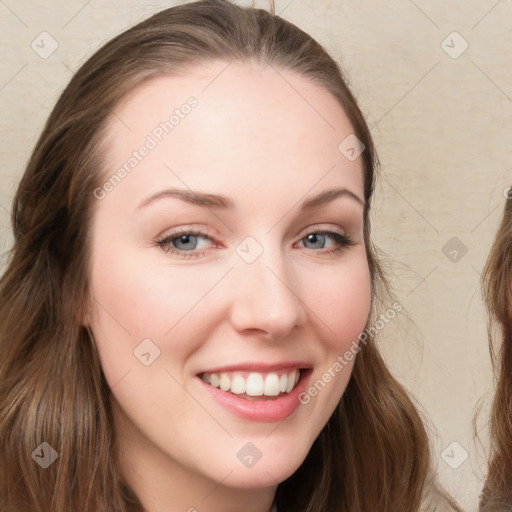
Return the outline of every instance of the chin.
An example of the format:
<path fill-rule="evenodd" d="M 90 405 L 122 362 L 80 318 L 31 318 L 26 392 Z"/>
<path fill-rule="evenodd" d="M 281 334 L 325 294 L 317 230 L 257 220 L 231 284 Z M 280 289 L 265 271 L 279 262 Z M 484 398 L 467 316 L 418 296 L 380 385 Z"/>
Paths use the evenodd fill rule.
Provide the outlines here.
<path fill-rule="evenodd" d="M 268 439 L 251 442 L 241 443 L 245 452 L 240 453 L 234 466 L 229 460 L 225 462 L 226 467 L 231 466 L 226 473 L 231 472 L 225 483 L 234 488 L 261 488 L 272 487 L 284 481 L 294 474 L 301 465 L 309 452 L 310 446 L 306 446 L 301 450 L 297 449 L 301 442 L 289 438 L 287 443 L 271 443 Z M 252 453 L 256 457 L 257 453 L 253 446 L 261 446 L 261 458 L 243 463 L 245 453 Z M 218 480 L 218 471 L 215 476 Z"/>

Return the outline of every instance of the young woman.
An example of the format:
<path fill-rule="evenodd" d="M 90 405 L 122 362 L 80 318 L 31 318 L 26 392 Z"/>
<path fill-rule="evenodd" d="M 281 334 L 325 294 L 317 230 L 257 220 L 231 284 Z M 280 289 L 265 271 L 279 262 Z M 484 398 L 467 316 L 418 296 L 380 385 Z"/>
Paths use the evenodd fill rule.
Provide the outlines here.
<path fill-rule="evenodd" d="M 483 279 L 484 293 L 491 321 L 490 326 L 490 347 L 497 380 L 496 392 L 491 411 L 490 431 L 491 435 L 491 454 L 486 482 L 481 496 L 480 511 L 485 512 L 504 512 L 512 509 L 512 477 L 510 473 L 512 462 L 512 428 L 510 422 L 512 406 L 512 270 L 512 187 L 504 191 L 507 199 L 502 220 L 484 270 Z M 497 324 L 500 330 L 495 330 L 493 324 Z M 500 334 L 494 337 L 492 333 Z"/>
<path fill-rule="evenodd" d="M 385 512 L 459 509 L 438 489 L 430 469 L 429 440 L 420 417 L 408 396 L 386 368 L 372 336 L 402 308 L 396 303 L 381 311 L 385 283 L 371 242 L 369 216 L 377 162 L 369 129 L 335 62 L 310 36 L 276 16 L 262 10 L 240 8 L 222 0 L 208 0 L 164 10 L 107 43 L 81 67 L 63 93 L 50 116 L 21 180 L 13 205 L 14 248 L 0 287 L 0 509 L 7 511 L 96 511 L 321 512 Z"/>

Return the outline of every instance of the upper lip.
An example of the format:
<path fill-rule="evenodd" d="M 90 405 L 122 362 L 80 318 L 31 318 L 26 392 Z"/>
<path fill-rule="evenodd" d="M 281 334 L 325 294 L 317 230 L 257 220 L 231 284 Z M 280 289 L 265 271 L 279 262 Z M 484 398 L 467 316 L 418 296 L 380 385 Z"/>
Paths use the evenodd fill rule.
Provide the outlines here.
<path fill-rule="evenodd" d="M 205 373 L 216 373 L 240 371 L 249 371 L 266 373 L 279 370 L 294 369 L 309 369 L 313 367 L 310 363 L 303 361 L 284 361 L 270 364 L 268 363 L 256 362 L 238 363 L 240 364 L 222 366 L 203 370 L 198 373 L 199 375 Z"/>

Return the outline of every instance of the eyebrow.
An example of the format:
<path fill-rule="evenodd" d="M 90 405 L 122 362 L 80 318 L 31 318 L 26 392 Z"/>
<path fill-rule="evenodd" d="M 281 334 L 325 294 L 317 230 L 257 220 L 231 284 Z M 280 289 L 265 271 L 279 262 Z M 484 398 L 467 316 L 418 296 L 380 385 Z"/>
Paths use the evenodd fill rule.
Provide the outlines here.
<path fill-rule="evenodd" d="M 147 206 L 154 201 L 165 197 L 176 198 L 197 206 L 214 209 L 229 209 L 234 207 L 235 203 L 232 199 L 225 196 L 198 192 L 190 190 L 174 189 L 166 189 L 152 195 L 141 202 L 136 209 L 140 209 Z M 327 203 L 339 197 L 346 197 L 351 198 L 364 207 L 364 200 L 351 191 L 345 188 L 338 188 L 325 191 L 320 193 L 304 202 L 301 207 L 301 211 L 314 209 Z"/>
<path fill-rule="evenodd" d="M 233 208 L 235 204 L 233 200 L 225 196 L 196 192 L 190 190 L 172 189 L 168 189 L 155 193 L 140 203 L 137 207 L 137 209 L 141 209 L 156 200 L 165 197 L 175 197 L 191 204 L 206 208 L 219 209 L 226 209 Z"/>
<path fill-rule="evenodd" d="M 311 198 L 304 202 L 301 208 L 303 210 L 307 210 L 315 208 L 325 204 L 339 197 L 348 197 L 353 199 L 357 202 L 364 207 L 365 204 L 363 199 L 351 191 L 345 188 L 338 188 L 325 191 Z"/>

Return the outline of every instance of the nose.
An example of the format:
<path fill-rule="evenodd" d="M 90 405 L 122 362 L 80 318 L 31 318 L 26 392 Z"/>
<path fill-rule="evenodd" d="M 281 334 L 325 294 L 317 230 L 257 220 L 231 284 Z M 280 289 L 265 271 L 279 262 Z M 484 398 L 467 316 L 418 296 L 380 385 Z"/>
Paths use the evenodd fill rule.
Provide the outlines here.
<path fill-rule="evenodd" d="M 304 324 L 306 320 L 306 314 L 305 305 L 300 296 L 300 285 L 291 268 L 287 265 L 280 253 L 271 255 L 267 249 L 256 261 L 249 263 L 242 260 L 237 261 L 231 276 L 232 281 L 230 284 L 232 292 L 231 313 L 231 321 L 234 328 L 240 332 L 264 335 L 267 339 L 282 339 L 289 335 L 293 329 Z"/>

